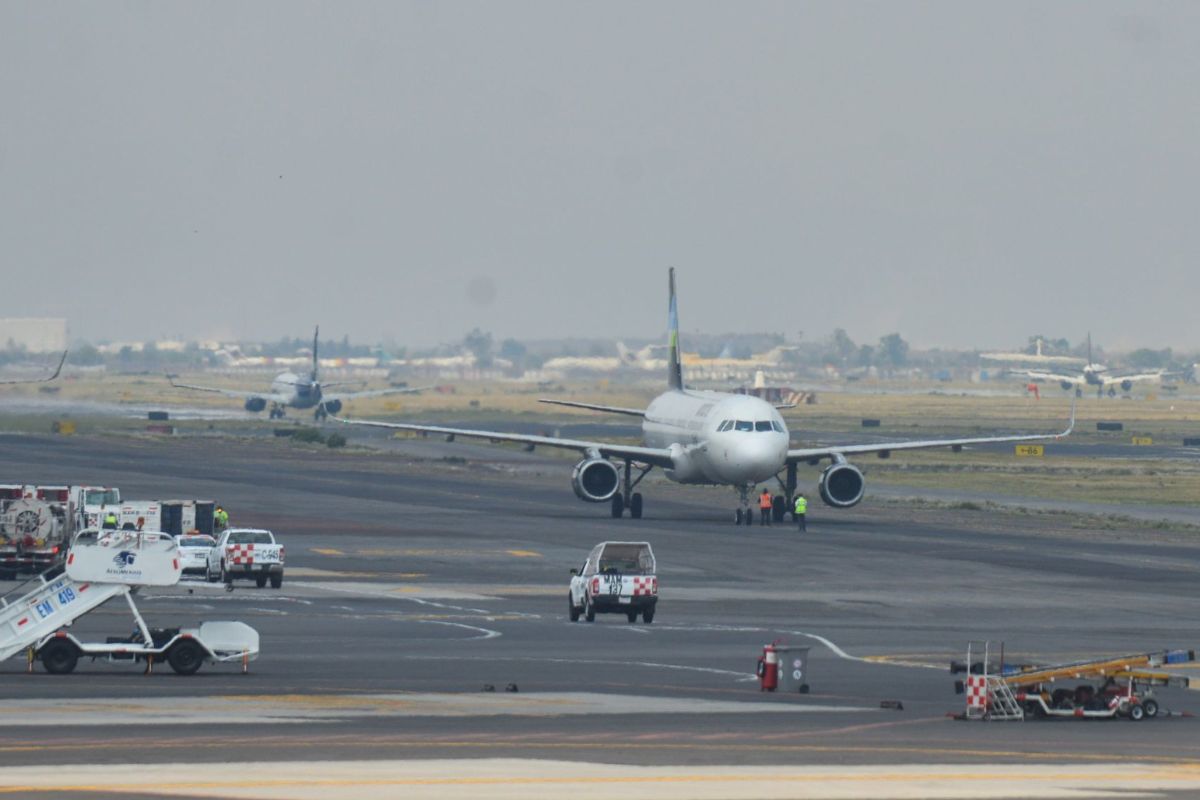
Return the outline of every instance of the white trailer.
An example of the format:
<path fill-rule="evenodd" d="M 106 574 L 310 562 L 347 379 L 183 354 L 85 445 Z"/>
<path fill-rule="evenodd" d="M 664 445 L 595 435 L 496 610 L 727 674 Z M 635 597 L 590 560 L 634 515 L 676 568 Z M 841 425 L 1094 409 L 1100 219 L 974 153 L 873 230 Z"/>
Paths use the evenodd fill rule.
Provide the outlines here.
<path fill-rule="evenodd" d="M 90 530 L 80 533 L 68 554 L 65 573 L 52 580 L 41 574 L 0 598 L 0 659 L 12 657 L 24 651 L 41 661 L 46 671 L 57 675 L 73 672 L 80 658 L 145 661 L 149 666 L 164 659 L 179 674 L 193 674 L 206 662 L 239 662 L 244 666 L 259 655 L 259 633 L 245 623 L 229 621 L 203 622 L 196 628 L 150 629 L 136 607 L 131 593 L 138 586 L 171 586 L 181 577 L 178 548 L 172 536 L 157 532 Z M 137 627 L 131 636 L 110 638 L 103 643 L 89 642 L 65 630 L 79 618 L 116 596 L 124 596 Z"/>

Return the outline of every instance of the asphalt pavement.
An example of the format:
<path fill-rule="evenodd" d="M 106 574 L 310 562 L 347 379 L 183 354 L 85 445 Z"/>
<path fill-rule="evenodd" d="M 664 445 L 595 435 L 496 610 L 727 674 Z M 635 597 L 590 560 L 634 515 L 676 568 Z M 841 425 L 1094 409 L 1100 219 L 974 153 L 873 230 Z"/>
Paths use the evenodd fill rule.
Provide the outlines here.
<path fill-rule="evenodd" d="M 622 791 L 622 796 L 1001 796 L 1046 796 L 1119 787 L 1162 793 L 1200 791 L 1200 726 L 1186 714 L 1142 722 L 964 722 L 948 717 L 964 708 L 947 667 L 973 639 L 1003 640 L 1011 658 L 1051 661 L 1195 645 L 1199 546 L 1182 532 L 1073 530 L 1049 518 L 990 511 L 911 509 L 871 500 L 845 512 L 813 504 L 807 535 L 786 526 L 732 526 L 733 492 L 648 482 L 645 519 L 610 519 L 606 506 L 580 503 L 569 490 L 569 461 L 482 446 L 467 459 L 302 447 L 270 439 L 0 436 L 4 481 L 117 484 L 128 498 L 213 498 L 230 508 L 233 524 L 271 527 L 287 548 L 287 574 L 280 590 L 239 583 L 233 592 L 192 577 L 170 589 L 142 589 L 137 602 L 152 625 L 175 626 L 210 619 L 240 619 L 260 630 L 263 652 L 244 675 L 236 665 L 208 666 L 189 678 L 133 665 L 84 662 L 70 676 L 51 676 L 17 658 L 0 665 L 0 785 L 26 795 L 147 793 L 152 795 L 306 797 L 325 779 L 325 796 L 371 791 L 381 796 L 560 796 L 575 783 Z M 649 540 L 659 560 L 660 605 L 653 625 L 609 615 L 571 624 L 566 616 L 568 573 L 597 541 Z M 764 643 L 810 648 L 809 694 L 761 693 L 753 670 Z M 127 610 L 112 603 L 76 623 L 75 635 L 123 635 L 133 626 Z M 1196 693 L 1169 689 L 1159 699 L 1172 712 L 1200 711 Z M 135 779 L 122 764 L 146 767 Z"/>

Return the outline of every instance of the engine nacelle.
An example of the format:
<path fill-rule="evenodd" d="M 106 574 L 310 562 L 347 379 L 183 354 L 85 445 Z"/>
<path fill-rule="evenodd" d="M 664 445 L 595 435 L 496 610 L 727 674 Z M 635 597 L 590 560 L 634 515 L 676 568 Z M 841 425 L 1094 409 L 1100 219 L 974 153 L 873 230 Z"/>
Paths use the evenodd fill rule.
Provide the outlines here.
<path fill-rule="evenodd" d="M 1069 391 L 1073 385 L 1071 382 L 1065 381 L 1061 381 L 1060 384 L 1061 388 L 1065 391 Z"/>
<path fill-rule="evenodd" d="M 253 397 L 246 399 L 244 406 L 246 411 L 257 413 L 262 411 L 265 409 L 267 402 L 265 398 L 259 397 Z"/>
<path fill-rule="evenodd" d="M 830 506 L 840 508 L 849 508 L 859 503 L 864 495 L 865 487 L 865 479 L 861 471 L 854 465 L 847 463 L 835 463 L 824 470 L 821 474 L 818 486 L 819 494 L 824 503 Z"/>
<path fill-rule="evenodd" d="M 1126 392 L 1129 392 L 1133 387 L 1133 381 L 1129 380 L 1123 380 L 1120 384 L 1121 389 Z"/>
<path fill-rule="evenodd" d="M 342 408 L 342 401 L 338 399 L 324 401 L 323 405 L 326 412 L 334 415 L 338 414 Z"/>
<path fill-rule="evenodd" d="M 590 502 L 603 502 L 612 498 L 616 493 L 620 485 L 620 475 L 617 467 L 609 461 L 602 459 L 584 459 L 575 466 L 571 479 L 573 491 L 580 499 Z"/>

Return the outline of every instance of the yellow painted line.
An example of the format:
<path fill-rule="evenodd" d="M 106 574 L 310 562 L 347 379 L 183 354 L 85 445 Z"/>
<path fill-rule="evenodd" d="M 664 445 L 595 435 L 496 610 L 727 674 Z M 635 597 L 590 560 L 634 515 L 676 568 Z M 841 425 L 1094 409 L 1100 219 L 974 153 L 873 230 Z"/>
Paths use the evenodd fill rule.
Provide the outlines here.
<path fill-rule="evenodd" d="M 541 558 L 542 554 L 535 551 L 511 549 L 506 551 L 510 555 L 520 558 Z"/>
<path fill-rule="evenodd" d="M 345 555 L 344 552 L 336 549 L 328 548 L 312 548 L 312 552 L 323 555 L 338 556 Z"/>
<path fill-rule="evenodd" d="M 0 787 L 0 793 L 9 794 L 34 791 L 90 791 L 127 792 L 153 790 L 166 791 L 303 787 L 438 786 L 602 785 L 820 782 L 825 783 L 851 783 L 997 781 L 1047 782 L 1055 786 L 1082 781 L 1092 785 L 1098 782 L 1109 782 L 1122 787 L 1153 779 L 1193 780 L 1200 777 L 1194 770 L 1131 767 L 1102 772 L 1024 772 L 992 769 L 985 771 L 950 768 L 946 771 L 919 771 L 849 772 L 834 774 L 800 771 L 792 773 L 720 773 L 714 774 L 585 776 L 573 775 L 549 777 L 521 776 L 410 778 L 287 778 L 210 781 L 184 781 L 106 784 L 98 782 L 72 784 L 11 786 Z"/>

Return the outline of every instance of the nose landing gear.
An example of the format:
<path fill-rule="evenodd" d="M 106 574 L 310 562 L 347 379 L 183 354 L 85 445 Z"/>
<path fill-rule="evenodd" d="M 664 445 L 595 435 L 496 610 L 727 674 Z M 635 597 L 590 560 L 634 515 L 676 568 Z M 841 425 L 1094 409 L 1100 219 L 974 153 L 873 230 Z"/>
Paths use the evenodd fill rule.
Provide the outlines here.
<path fill-rule="evenodd" d="M 750 507 L 750 496 L 751 486 L 747 485 L 735 487 L 739 495 L 739 500 L 740 506 L 735 512 L 735 525 L 749 525 L 753 524 L 753 513 Z"/>
<path fill-rule="evenodd" d="M 278 403 L 272 403 L 269 412 L 269 419 L 283 419 L 285 415 L 284 408 Z"/>

